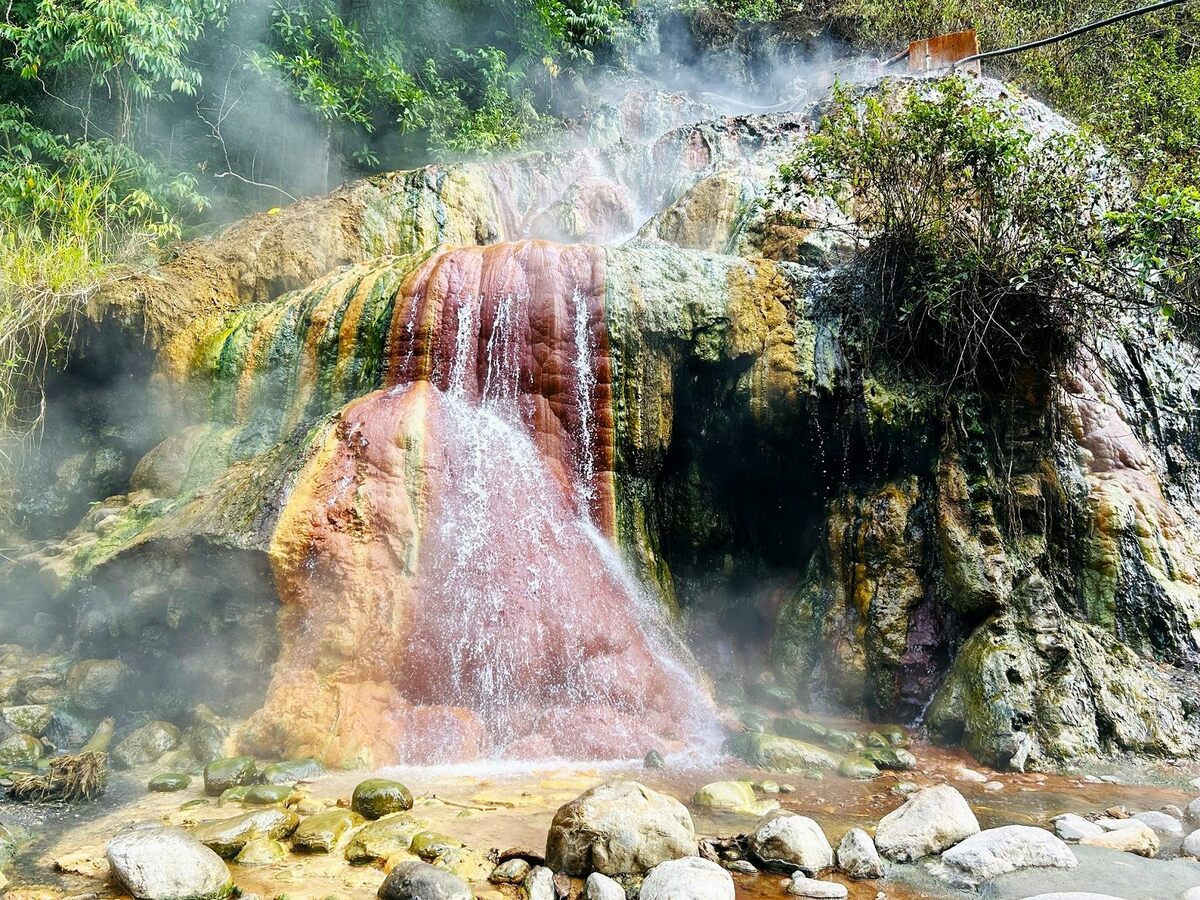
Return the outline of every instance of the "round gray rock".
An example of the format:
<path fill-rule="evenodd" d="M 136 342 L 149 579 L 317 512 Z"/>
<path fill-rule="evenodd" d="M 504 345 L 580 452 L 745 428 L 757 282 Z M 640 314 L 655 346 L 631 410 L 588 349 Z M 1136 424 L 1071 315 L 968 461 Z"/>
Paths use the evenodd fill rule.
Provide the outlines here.
<path fill-rule="evenodd" d="M 1047 830 L 1030 826 L 1012 825 L 982 831 L 965 839 L 942 854 L 941 859 L 955 882 L 968 886 L 974 886 L 1009 872 L 1027 868 L 1075 868 L 1079 863 L 1070 848 L 1059 838 Z"/>
<path fill-rule="evenodd" d="M 1181 853 L 1186 856 L 1200 859 L 1200 828 L 1187 835 L 1182 844 Z"/>
<path fill-rule="evenodd" d="M 692 820 L 685 806 L 677 800 L 634 781 L 611 781 L 593 788 L 561 807 L 553 819 L 547 840 L 546 861 L 551 870 L 581 877 L 595 871 L 606 875 L 643 874 L 664 862 L 697 855 L 697 844 Z"/>
<path fill-rule="evenodd" d="M 113 874 L 122 886 L 137 900 L 217 900 L 231 895 L 233 884 L 228 867 L 217 854 L 180 829 L 154 826 L 146 826 L 127 831 L 113 838 L 107 845 L 106 856 Z"/>
<path fill-rule="evenodd" d="M 644 881 L 639 896 L 639 900 L 735 900 L 735 887 L 731 875 L 719 865 L 708 860 L 697 857 L 689 857 L 664 862 L 653 868 Z"/>
<path fill-rule="evenodd" d="M 473 900 L 473 893 L 465 881 L 449 872 L 420 861 L 411 861 L 398 864 L 382 883 L 377 893 L 378 900 Z"/>
<path fill-rule="evenodd" d="M 812 819 L 801 815 L 774 813 L 762 818 L 749 838 L 749 848 L 764 864 L 781 863 L 788 867 L 789 872 L 795 866 L 810 875 L 833 865 L 833 850 L 819 825 Z"/>
<path fill-rule="evenodd" d="M 939 785 L 914 793 L 905 803 L 882 819 L 876 829 L 875 843 L 882 856 L 899 861 L 913 860 L 943 851 L 980 831 L 978 821 L 966 801 L 958 791 L 948 785 Z"/>

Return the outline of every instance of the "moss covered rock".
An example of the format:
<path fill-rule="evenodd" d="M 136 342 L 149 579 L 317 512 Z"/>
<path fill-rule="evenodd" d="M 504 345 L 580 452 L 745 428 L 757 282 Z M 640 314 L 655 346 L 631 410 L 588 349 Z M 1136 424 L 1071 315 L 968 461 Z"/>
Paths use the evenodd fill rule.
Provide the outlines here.
<path fill-rule="evenodd" d="M 377 819 L 388 814 L 406 811 L 413 807 L 413 796 L 406 786 L 393 780 L 376 778 L 363 781 L 356 786 L 352 795 L 351 808 L 366 819 Z"/>
<path fill-rule="evenodd" d="M 258 769 L 255 760 L 247 756 L 216 759 L 205 766 L 204 773 L 205 793 L 211 796 L 220 796 L 229 789 L 252 784 L 257 779 Z"/>
<path fill-rule="evenodd" d="M 815 769 L 836 769 L 839 761 L 826 751 L 814 745 L 782 736 L 744 732 L 728 740 L 728 747 L 732 752 L 751 765 L 776 771 L 793 772 Z"/>
<path fill-rule="evenodd" d="M 304 819 L 293 834 L 292 845 L 294 849 L 312 853 L 331 853 L 351 829 L 363 823 L 363 817 L 349 809 L 333 808 Z"/>
<path fill-rule="evenodd" d="M 185 773 L 176 773 L 170 772 L 156 775 L 148 781 L 147 789 L 152 792 L 177 792 L 185 789 L 191 784 L 191 777 Z"/>
<path fill-rule="evenodd" d="M 358 865 L 382 862 L 399 853 L 409 850 L 414 837 L 426 829 L 421 823 L 404 813 L 394 813 L 380 817 L 358 829 L 347 844 L 344 855 L 348 862 Z"/>

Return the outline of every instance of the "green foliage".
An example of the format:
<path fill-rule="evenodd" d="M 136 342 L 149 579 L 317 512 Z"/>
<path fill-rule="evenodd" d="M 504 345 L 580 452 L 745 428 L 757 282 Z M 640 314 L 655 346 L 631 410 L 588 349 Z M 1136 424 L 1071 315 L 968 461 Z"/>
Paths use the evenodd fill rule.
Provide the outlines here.
<path fill-rule="evenodd" d="M 40 424 L 42 405 L 41 385 L 48 366 L 61 362 L 69 347 L 76 318 L 91 292 L 108 277 L 115 262 L 142 250 L 151 236 L 131 231 L 132 211 L 124 211 L 119 222 L 111 220 L 114 180 L 97 177 L 80 165 L 50 173 L 28 165 L 6 169 L 3 175 L 4 203 L 0 207 L 0 475 L 4 474 L 14 449 Z M 18 194 L 15 182 L 23 178 Z"/>
<path fill-rule="evenodd" d="M 47 74 L 84 75 L 86 79 L 85 129 L 91 126 L 89 110 L 93 89 L 100 88 L 116 101 L 115 138 L 123 142 L 130 135 L 136 103 L 163 98 L 168 93 L 194 94 L 200 82 L 200 73 L 185 60 L 189 43 L 199 37 L 206 22 L 221 19 L 225 12 L 223 0 L 201 0 L 197 2 L 156 2 L 152 0 L 80 0 L 70 3 L 59 0 L 30 0 L 14 3 L 5 22 L 0 25 L 0 35 L 14 46 L 7 65 L 26 79 L 38 79 Z"/>
<path fill-rule="evenodd" d="M 1200 32 L 1200 6 L 1185 4 L 1136 18 L 1055 45 L 985 62 L 989 73 L 1012 78 L 1025 89 L 1046 99 L 1063 113 L 1090 126 L 1111 147 L 1148 173 L 1158 172 L 1178 180 L 1196 180 L 1195 158 L 1200 149 L 1200 61 L 1194 36 Z M 1127 0 L 1091 0 L 1082 4 L 1007 0 L 839 0 L 834 8 L 839 32 L 858 44 L 891 54 L 905 41 L 964 28 L 976 28 L 984 50 L 1012 46 L 1058 33 L 1130 8 Z"/>
<path fill-rule="evenodd" d="M 163 241 L 180 238 L 179 212 L 204 209 L 205 200 L 197 191 L 195 179 L 189 175 L 169 175 L 128 147 L 106 139 L 75 141 L 66 135 L 55 134 L 36 124 L 26 109 L 0 102 L 0 212 L 15 221 L 24 216 L 35 222 L 55 215 L 62 185 L 87 185 L 94 195 L 87 207 L 100 218 L 124 231 L 136 229 Z"/>
<path fill-rule="evenodd" d="M 1181 187 L 1166 185 L 1160 189 L 1150 184 L 1130 207 L 1109 213 L 1108 222 L 1118 230 L 1110 243 L 1121 250 L 1120 260 L 1131 280 L 1157 302 L 1162 312 L 1183 331 L 1195 337 L 1200 337 L 1200 188 L 1190 185 Z"/>
<path fill-rule="evenodd" d="M 1101 288 L 1108 275 L 1103 209 L 1108 184 L 1091 145 L 1070 133 L 1033 134 L 1008 105 L 974 96 L 965 79 L 952 77 L 920 90 L 895 82 L 861 99 L 839 88 L 817 132 L 782 173 L 776 200 L 786 207 L 790 193 L 799 190 L 834 197 L 850 219 L 853 238 L 861 243 L 862 295 L 853 297 L 843 311 L 857 326 L 867 348 L 907 372 L 945 388 L 1006 383 L 1022 366 L 1046 373 L 1073 350 L 1110 292 Z"/>
<path fill-rule="evenodd" d="M 503 51 L 490 46 L 473 51 L 457 48 L 445 62 L 430 57 L 410 70 L 404 66 L 413 52 L 387 28 L 371 40 L 326 2 L 306 5 L 276 5 L 272 30 L 272 49 L 250 54 L 250 65 L 262 75 L 277 74 L 292 96 L 329 127 L 330 150 L 363 166 L 375 166 L 380 160 L 368 137 L 377 132 L 424 133 L 435 151 L 482 152 L 511 149 L 542 127 L 542 118 L 534 111 L 531 99 Z"/>

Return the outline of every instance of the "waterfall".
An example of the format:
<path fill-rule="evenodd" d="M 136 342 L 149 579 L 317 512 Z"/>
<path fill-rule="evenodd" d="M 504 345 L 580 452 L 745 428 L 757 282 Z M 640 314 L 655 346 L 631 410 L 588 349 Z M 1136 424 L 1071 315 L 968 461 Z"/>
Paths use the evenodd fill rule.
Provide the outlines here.
<path fill-rule="evenodd" d="M 611 365 L 605 326 L 604 253 L 596 248 L 526 242 L 455 249 L 426 260 L 401 280 L 387 334 L 383 384 L 343 408 L 302 472 L 277 526 L 272 550 L 280 595 L 297 625 L 286 630 L 283 660 L 255 729 L 296 718 L 290 706 L 331 707 L 313 719 L 329 718 L 338 737 L 320 736 L 326 756 L 360 750 L 367 732 L 372 757 L 412 763 L 449 763 L 478 757 L 606 759 L 639 757 L 652 747 L 669 752 L 694 745 L 710 733 L 714 712 L 685 647 L 672 635 L 660 605 L 629 573 L 616 547 Z M 319 703 L 304 692 L 313 682 L 325 693 Z M 376 350 L 359 346 L 351 351 L 373 359 Z"/>

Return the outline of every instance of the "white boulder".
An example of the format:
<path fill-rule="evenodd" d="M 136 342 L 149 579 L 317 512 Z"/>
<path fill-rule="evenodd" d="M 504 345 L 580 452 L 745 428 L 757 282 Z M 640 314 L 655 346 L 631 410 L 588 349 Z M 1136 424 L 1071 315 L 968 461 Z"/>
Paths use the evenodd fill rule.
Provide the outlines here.
<path fill-rule="evenodd" d="M 918 792 L 910 797 L 905 803 L 882 819 L 876 829 L 875 843 L 882 856 L 898 861 L 913 860 L 943 851 L 981 830 L 978 821 L 966 801 L 959 792 L 949 785 L 939 785 Z"/>
<path fill-rule="evenodd" d="M 1128 852 L 1147 857 L 1155 857 L 1160 847 L 1160 841 L 1156 832 L 1146 824 L 1136 820 L 1121 820 L 1134 822 L 1133 825 L 1122 827 L 1099 836 L 1085 838 L 1079 841 L 1080 845 Z"/>
<path fill-rule="evenodd" d="M 1057 816 L 1051 820 L 1057 834 L 1062 839 L 1066 841 L 1077 841 L 1087 837 L 1093 837 L 1105 833 L 1104 829 L 1095 823 L 1075 814 L 1070 813 Z"/>
<path fill-rule="evenodd" d="M 732 876 L 718 864 L 699 857 L 689 857 L 661 863 L 653 868 L 643 882 L 638 900 L 734 900 L 735 890 Z"/>
<path fill-rule="evenodd" d="M 547 840 L 546 861 L 551 870 L 581 877 L 597 871 L 607 875 L 642 874 L 666 861 L 697 855 L 697 844 L 692 819 L 686 807 L 677 800 L 634 781 L 613 781 L 598 785 L 561 807 L 553 819 Z"/>
<path fill-rule="evenodd" d="M 214 900 L 228 896 L 234 888 L 228 867 L 216 853 L 182 830 L 168 827 L 146 826 L 132 829 L 116 836 L 107 845 L 106 856 L 113 874 L 122 886 L 137 900 L 191 900 L 195 898 Z"/>
<path fill-rule="evenodd" d="M 613 879 L 599 872 L 594 872 L 587 877 L 584 890 L 585 900 L 626 900 L 625 890 Z"/>
<path fill-rule="evenodd" d="M 779 863 L 797 867 L 809 875 L 833 866 L 833 850 L 828 840 L 818 824 L 810 818 L 800 815 L 784 813 L 776 813 L 763 818 L 749 837 L 749 848 L 764 864 Z"/>
<path fill-rule="evenodd" d="M 1074 853 L 1062 840 L 1047 830 L 1029 826 L 1013 825 L 984 830 L 965 839 L 942 854 L 941 859 L 955 883 L 967 886 L 974 886 L 1004 874 L 1026 868 L 1075 868 L 1078 863 Z"/>
<path fill-rule="evenodd" d="M 877 879 L 883 876 L 883 863 L 873 840 L 867 832 L 860 828 L 853 828 L 844 835 L 837 849 L 837 865 L 842 872 L 854 879 Z"/>

